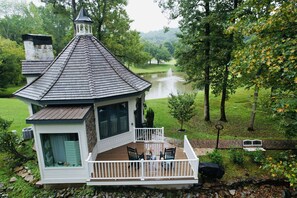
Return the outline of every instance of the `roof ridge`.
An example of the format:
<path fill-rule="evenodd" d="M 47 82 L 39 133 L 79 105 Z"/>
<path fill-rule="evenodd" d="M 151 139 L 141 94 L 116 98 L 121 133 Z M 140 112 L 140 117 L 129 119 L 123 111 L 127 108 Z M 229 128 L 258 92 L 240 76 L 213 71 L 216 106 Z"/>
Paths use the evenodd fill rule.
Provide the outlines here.
<path fill-rule="evenodd" d="M 119 77 L 131 87 L 135 90 L 138 91 L 139 91 L 134 85 L 122 76 L 120 72 L 119 72 L 117 68 L 115 68 L 108 58 L 105 55 L 98 47 L 95 43 L 95 47 L 100 51 L 102 55 L 109 64 L 113 70 L 117 73 Z M 112 57 L 116 59 L 122 66 L 126 68 L 110 51 L 98 40 L 97 39 L 96 37 L 92 36 L 92 38 L 96 40 L 105 50 L 107 50 L 108 53 L 112 55 Z M 135 74 L 131 72 L 131 73 L 135 75 Z"/>
<path fill-rule="evenodd" d="M 85 49 L 86 47 L 85 52 L 87 54 L 86 58 L 87 57 L 86 63 L 87 61 L 88 74 L 88 78 L 90 90 L 92 96 L 94 96 L 94 85 L 93 74 L 91 65 L 90 60 L 89 46 L 87 42 L 89 41 L 87 40 L 89 36 L 85 38 L 86 40 L 86 42 L 84 44 Z"/>
<path fill-rule="evenodd" d="M 48 90 L 42 93 L 42 97 L 38 100 L 40 100 L 46 96 L 44 95 L 48 95 L 46 94 L 51 90 L 63 73 L 64 69 L 65 69 L 67 64 L 69 60 L 72 55 L 73 52 L 77 45 L 75 45 L 79 42 L 80 38 L 81 37 L 73 37 L 75 38 L 72 42 L 68 43 L 71 44 L 75 41 L 74 46 L 70 51 L 66 59 L 62 65 L 63 66 L 60 70 L 58 74 L 58 76 L 57 74 L 55 80 L 52 81 L 54 82 L 50 84 L 48 89 L 46 89 Z M 66 46 L 68 47 L 71 45 Z M 63 52 L 65 51 L 64 49 Z"/>

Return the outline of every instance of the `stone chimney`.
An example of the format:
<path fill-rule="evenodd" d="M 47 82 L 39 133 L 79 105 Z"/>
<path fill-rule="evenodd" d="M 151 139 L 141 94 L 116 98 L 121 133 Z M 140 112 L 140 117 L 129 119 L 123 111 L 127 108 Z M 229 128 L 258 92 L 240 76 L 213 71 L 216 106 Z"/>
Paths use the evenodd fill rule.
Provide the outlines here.
<path fill-rule="evenodd" d="M 53 60 L 54 58 L 52 43 L 52 39 L 51 36 L 35 34 L 24 34 L 26 35 L 22 35 L 22 38 L 24 43 L 26 60 L 29 61 L 40 61 L 47 60 L 45 61 Z"/>
<path fill-rule="evenodd" d="M 35 80 L 36 78 L 40 76 L 45 69 L 54 59 L 53 49 L 52 44 L 52 40 L 51 36 L 46 35 L 32 34 L 24 34 L 26 35 L 22 35 L 22 38 L 24 43 L 26 60 L 22 61 L 22 74 L 26 77 L 27 81 L 28 84 Z"/>

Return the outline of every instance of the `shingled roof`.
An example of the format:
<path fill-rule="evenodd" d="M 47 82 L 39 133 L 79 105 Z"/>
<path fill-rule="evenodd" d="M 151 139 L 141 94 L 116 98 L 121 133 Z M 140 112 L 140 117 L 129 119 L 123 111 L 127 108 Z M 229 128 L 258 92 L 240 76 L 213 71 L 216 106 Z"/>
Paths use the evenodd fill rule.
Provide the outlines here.
<path fill-rule="evenodd" d="M 55 60 L 50 64 L 36 80 L 16 92 L 15 96 L 31 100 L 37 101 L 43 104 L 58 104 L 70 102 L 75 103 L 78 99 L 81 102 L 88 101 L 101 100 L 112 97 L 125 96 L 142 92 L 150 88 L 151 84 L 133 73 L 123 65 L 93 36 L 89 35 L 79 35 L 74 37 Z"/>
<path fill-rule="evenodd" d="M 49 64 L 53 61 L 22 61 L 22 74 L 25 75 L 38 75 L 42 74 L 43 70 L 45 70 Z"/>

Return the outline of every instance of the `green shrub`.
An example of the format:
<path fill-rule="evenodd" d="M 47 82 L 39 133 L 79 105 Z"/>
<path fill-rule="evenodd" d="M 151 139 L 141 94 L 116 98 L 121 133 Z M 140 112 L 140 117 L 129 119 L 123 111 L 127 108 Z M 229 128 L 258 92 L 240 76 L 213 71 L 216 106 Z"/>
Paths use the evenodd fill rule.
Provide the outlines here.
<path fill-rule="evenodd" d="M 230 151 L 230 155 L 231 159 L 234 164 L 243 165 L 244 161 L 244 151 L 240 149 L 231 149 Z"/>
<path fill-rule="evenodd" d="M 148 108 L 148 111 L 147 109 L 146 113 L 147 127 L 151 128 L 154 127 L 154 112 L 152 108 Z"/>
<path fill-rule="evenodd" d="M 260 150 L 257 150 L 253 152 L 248 152 L 248 154 L 250 157 L 252 161 L 253 162 L 257 164 L 261 164 L 265 161 L 265 157 L 264 152 Z"/>
<path fill-rule="evenodd" d="M 269 171 L 272 177 L 277 177 L 277 176 L 281 177 L 285 177 L 288 182 L 290 183 L 290 187 L 294 189 L 295 191 L 297 188 L 297 168 L 296 170 L 297 164 L 297 156 L 288 152 L 282 152 L 281 155 L 274 158 L 270 157 L 269 156 L 264 164 L 263 169 Z M 282 160 L 279 159 L 281 158 Z"/>
<path fill-rule="evenodd" d="M 223 158 L 221 153 L 216 149 L 217 150 L 215 150 L 211 153 L 208 154 L 209 159 L 210 157 L 211 162 L 216 163 L 220 165 L 224 164 L 223 163 Z"/>
<path fill-rule="evenodd" d="M 22 163 L 22 162 L 26 162 L 33 159 L 33 157 L 28 157 L 23 154 L 23 152 L 27 150 L 24 147 L 21 143 L 20 139 L 16 133 L 10 132 L 8 130 L 12 122 L 4 119 L 3 120 L 0 116 L 0 153 L 6 154 L 10 157 L 8 158 L 11 162 L 11 167 L 16 166 Z"/>

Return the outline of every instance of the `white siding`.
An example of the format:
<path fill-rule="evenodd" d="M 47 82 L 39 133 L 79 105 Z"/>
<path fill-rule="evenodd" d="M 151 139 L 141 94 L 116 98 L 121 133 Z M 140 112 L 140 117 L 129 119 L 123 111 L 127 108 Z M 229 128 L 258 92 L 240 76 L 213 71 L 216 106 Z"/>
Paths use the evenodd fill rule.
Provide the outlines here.
<path fill-rule="evenodd" d="M 34 124 L 34 136 L 36 144 L 37 153 L 40 171 L 41 177 L 41 182 L 45 184 L 50 183 L 85 183 L 87 178 L 87 165 L 85 161 L 88 156 L 88 151 L 87 144 L 85 123 L 73 124 Z M 80 167 L 45 167 L 44 163 L 42 150 L 41 143 L 40 134 L 50 134 L 53 133 L 77 133 L 79 140 L 79 149 L 80 147 L 82 166 Z"/>

